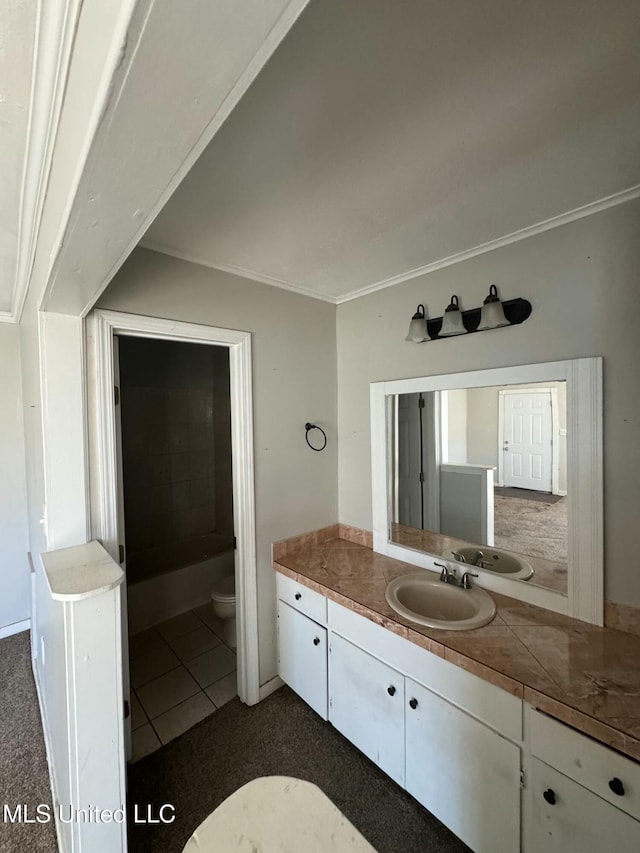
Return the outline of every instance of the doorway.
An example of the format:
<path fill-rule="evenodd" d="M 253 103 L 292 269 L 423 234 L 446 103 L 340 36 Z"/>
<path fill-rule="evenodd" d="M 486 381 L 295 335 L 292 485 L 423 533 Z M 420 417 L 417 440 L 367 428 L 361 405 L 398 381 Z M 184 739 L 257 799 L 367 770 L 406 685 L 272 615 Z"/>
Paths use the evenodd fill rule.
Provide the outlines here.
<path fill-rule="evenodd" d="M 240 699 L 249 706 L 259 701 L 257 610 L 251 366 L 251 339 L 249 333 L 116 312 L 96 310 L 89 316 L 88 333 L 95 341 L 95 357 L 98 385 L 96 404 L 97 438 L 93 464 L 97 474 L 96 533 L 113 558 L 119 561 L 126 559 L 126 551 L 122 551 L 124 514 L 124 489 L 119 487 L 118 445 L 121 439 L 114 395 L 120 350 L 123 341 L 134 339 L 161 344 L 171 342 L 224 349 L 227 355 L 232 466 L 232 513 L 236 547 L 231 556 L 232 571 L 235 576 L 237 637 L 237 690 Z M 124 695 L 123 724 L 125 739 L 130 745 L 131 720 L 129 710 L 135 710 L 130 693 L 127 615 L 127 601 L 123 594 L 123 691 Z M 151 565 L 157 567 L 160 560 L 152 544 L 137 541 L 134 535 L 134 563 L 142 577 Z M 178 504 L 186 499 L 187 490 L 177 487 L 175 500 Z M 162 557 L 166 568 L 173 559 L 170 552 Z M 169 578 L 171 571 L 156 572 L 158 578 Z M 177 430 L 175 440 L 179 442 L 185 431 Z M 182 523 L 193 526 L 195 518 L 188 521 L 182 516 Z"/>
<path fill-rule="evenodd" d="M 224 623 L 213 614 L 211 591 L 224 585 L 234 595 L 233 506 L 228 348 L 212 345 L 124 336 L 114 338 L 117 395 L 116 410 L 121 436 L 119 493 L 122 497 L 121 547 L 127 588 L 130 694 L 133 761 L 173 739 L 236 695 L 235 637 L 226 637 Z"/>

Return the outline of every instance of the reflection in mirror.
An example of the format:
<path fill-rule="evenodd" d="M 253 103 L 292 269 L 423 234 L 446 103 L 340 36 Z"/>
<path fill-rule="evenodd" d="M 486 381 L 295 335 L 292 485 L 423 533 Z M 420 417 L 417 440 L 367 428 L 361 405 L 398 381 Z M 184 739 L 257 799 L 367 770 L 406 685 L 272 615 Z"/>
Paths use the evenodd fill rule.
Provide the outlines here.
<path fill-rule="evenodd" d="M 393 395 L 389 421 L 389 537 L 391 542 L 567 594 L 567 413 L 565 380 L 523 385 L 496 386 Z"/>

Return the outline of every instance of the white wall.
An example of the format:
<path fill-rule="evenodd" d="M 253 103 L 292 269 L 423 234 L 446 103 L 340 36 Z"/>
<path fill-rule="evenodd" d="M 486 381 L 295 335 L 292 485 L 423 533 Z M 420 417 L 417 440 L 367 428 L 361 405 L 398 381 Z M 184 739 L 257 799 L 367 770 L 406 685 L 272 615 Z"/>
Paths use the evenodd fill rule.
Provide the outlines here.
<path fill-rule="evenodd" d="M 443 463 L 467 464 L 467 389 L 454 389 L 442 394 L 443 422 L 446 417 L 446 454 L 443 454 Z M 446 415 L 444 410 L 446 405 Z"/>
<path fill-rule="evenodd" d="M 38 289 L 34 285 L 29 291 L 19 328 L 13 326 L 20 337 L 21 365 L 26 463 L 28 536 L 35 572 L 35 593 L 31 605 L 34 666 L 39 695 L 43 708 L 43 722 L 52 764 L 52 778 L 57 797 L 64 803 L 78 800 L 73 795 L 74 773 L 67 689 L 69 618 L 68 605 L 52 599 L 40 557 L 44 551 L 84 543 L 87 539 L 87 523 L 84 489 L 84 433 L 82 412 L 83 380 L 82 321 L 75 317 L 38 313 Z M 64 850 L 71 850 L 72 826 L 66 823 L 60 830 Z M 48 425 L 43 436 L 43 422 Z"/>
<path fill-rule="evenodd" d="M 337 306 L 340 522 L 371 529 L 371 501 L 369 383 L 375 381 L 599 355 L 604 357 L 605 594 L 608 600 L 640 605 L 640 574 L 628 556 L 635 550 L 637 521 L 640 510 L 640 396 L 639 389 L 640 339 L 637 320 L 640 315 L 640 204 L 637 200 L 400 285 Z M 416 304 L 425 302 L 428 316 L 440 316 L 453 293 L 458 293 L 463 308 L 479 306 L 494 282 L 503 298 L 526 297 L 533 303 L 532 317 L 520 326 L 418 345 L 403 341 Z"/>
<path fill-rule="evenodd" d="M 18 326 L 7 323 L 0 323 L 0 387 L 2 391 L 0 410 L 0 530 L 1 553 L 0 558 L 0 629 L 30 617 L 30 584 L 28 562 L 27 504 L 25 470 L 25 450 L 23 424 L 20 354 L 20 338 Z"/>
<path fill-rule="evenodd" d="M 270 549 L 273 541 L 337 522 L 336 362 L 335 307 L 323 302 L 138 248 L 102 295 L 97 307 L 252 332 L 253 364 L 260 673 L 261 684 L 276 674 L 275 615 L 275 586 Z M 304 424 L 308 421 L 320 423 L 328 434 L 327 450 L 316 454 L 306 446 Z"/>

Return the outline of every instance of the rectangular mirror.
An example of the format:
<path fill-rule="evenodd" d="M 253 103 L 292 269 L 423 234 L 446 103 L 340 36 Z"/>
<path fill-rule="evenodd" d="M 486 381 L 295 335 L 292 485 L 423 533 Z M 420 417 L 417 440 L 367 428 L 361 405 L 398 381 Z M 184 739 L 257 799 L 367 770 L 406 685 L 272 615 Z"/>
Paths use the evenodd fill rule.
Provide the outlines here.
<path fill-rule="evenodd" d="M 444 390 L 390 395 L 389 442 L 390 523 L 389 536 L 391 541 L 558 591 L 567 595 L 567 434 L 566 381 Z"/>
<path fill-rule="evenodd" d="M 477 584 L 597 624 L 602 624 L 602 416 L 601 359 L 593 358 L 374 383 L 371 387 L 372 463 L 374 550 L 434 570 L 444 563 L 458 573 L 470 569 L 478 574 Z"/>

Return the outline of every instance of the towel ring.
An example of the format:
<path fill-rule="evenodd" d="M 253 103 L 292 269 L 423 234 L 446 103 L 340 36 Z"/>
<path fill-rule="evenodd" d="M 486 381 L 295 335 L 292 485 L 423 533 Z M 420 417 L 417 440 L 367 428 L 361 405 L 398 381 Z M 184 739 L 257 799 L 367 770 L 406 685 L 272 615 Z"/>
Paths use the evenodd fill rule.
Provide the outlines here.
<path fill-rule="evenodd" d="M 322 428 L 314 424 L 307 422 L 305 425 L 305 437 L 307 445 L 313 450 L 317 452 L 324 450 L 327 444 L 327 438 L 326 434 Z M 324 441 L 321 447 L 316 447 L 311 444 L 309 440 L 309 432 L 312 430 L 319 430 L 322 434 Z"/>

